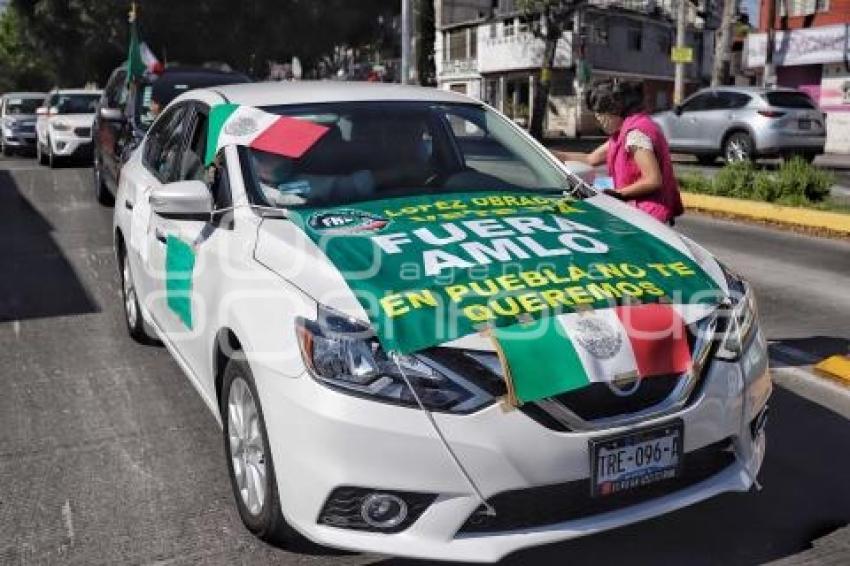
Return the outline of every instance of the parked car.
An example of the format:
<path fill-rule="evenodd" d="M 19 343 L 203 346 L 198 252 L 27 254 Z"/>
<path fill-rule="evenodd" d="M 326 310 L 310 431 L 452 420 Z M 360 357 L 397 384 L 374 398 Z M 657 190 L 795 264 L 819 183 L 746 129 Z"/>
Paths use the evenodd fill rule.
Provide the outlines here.
<path fill-rule="evenodd" d="M 673 152 L 694 154 L 701 163 L 713 163 L 719 155 L 728 162 L 753 159 L 762 157 L 799 155 L 810 161 L 823 152 L 826 139 L 825 116 L 807 94 L 793 89 L 742 87 L 721 87 L 701 90 L 673 109 L 653 116 L 664 132 Z"/>
<path fill-rule="evenodd" d="M 108 80 L 99 104 L 94 126 L 95 138 L 93 178 L 96 198 L 102 204 L 111 206 L 116 191 L 119 171 L 128 154 L 141 140 L 159 108 L 163 108 L 177 96 L 191 89 L 219 85 L 250 82 L 250 78 L 242 73 L 205 68 L 185 67 L 168 67 L 159 75 L 148 74 L 142 80 L 128 84 L 126 78 L 126 68 L 122 65 L 115 69 Z"/>
<path fill-rule="evenodd" d="M 764 455 L 766 403 L 771 391 L 766 349 L 750 287 L 697 244 L 634 208 L 589 188 L 511 120 L 479 102 L 453 92 L 400 85 L 298 82 L 237 85 L 195 90 L 177 97 L 158 117 L 122 169 L 114 210 L 115 247 L 128 334 L 140 341 L 161 340 L 222 427 L 226 463 L 239 514 L 249 531 L 285 545 L 299 535 L 332 547 L 433 559 L 492 562 L 517 549 L 573 538 L 664 514 L 725 492 L 750 490 Z M 607 277 L 602 270 L 584 279 L 579 264 L 611 260 L 611 253 L 679 264 L 658 281 L 694 273 L 718 292 L 706 304 L 678 298 L 653 307 L 685 317 L 677 348 L 690 362 L 676 370 L 654 369 L 605 373 L 603 381 L 520 405 L 509 401 L 518 373 L 507 374 L 488 329 L 471 324 L 505 307 L 486 302 L 498 284 L 539 313 L 540 298 L 529 285 L 557 285 L 546 299 L 561 304 L 567 292 L 585 304 L 590 295 L 561 273 L 586 283 Z M 608 304 L 591 312 L 573 312 L 586 328 L 577 340 L 602 363 L 621 354 L 627 366 L 639 356 L 607 321 L 615 310 Z M 468 278 L 480 269 L 501 275 L 481 281 L 475 304 L 460 330 L 460 314 L 436 326 L 432 293 L 470 293 Z M 410 334 L 390 332 L 375 320 L 396 320 L 410 313 L 427 318 L 406 322 Z M 530 364 L 535 377 L 546 383 L 560 352 Z M 657 332 L 640 343 L 658 361 L 670 355 Z M 652 288 L 619 282 L 594 300 Z M 540 262 L 537 272 L 509 268 L 512 260 Z M 380 308 L 354 286 L 368 280 Z M 624 269 L 640 277 L 628 264 L 606 264 L 609 274 Z M 401 338 L 418 341 L 416 348 L 390 345 Z M 354 246 L 361 251 L 336 253 L 334 245 Z M 406 298 L 399 291 L 428 287 Z"/>
<path fill-rule="evenodd" d="M 102 94 L 100 90 L 80 89 L 54 89 L 48 94 L 43 103 L 37 110 L 36 131 L 37 135 L 36 152 L 39 163 L 48 165 L 52 168 L 57 165 L 60 159 L 74 157 L 90 157 L 92 146 L 92 127 L 97 102 Z"/>
<path fill-rule="evenodd" d="M 35 126 L 36 120 L 36 110 L 43 102 L 46 93 L 28 92 L 14 92 L 3 95 L 0 101 L 0 122 L 2 122 L 2 135 L 0 135 L 0 145 L 3 155 L 10 156 L 13 150 L 30 150 L 35 148 L 36 140 Z"/>

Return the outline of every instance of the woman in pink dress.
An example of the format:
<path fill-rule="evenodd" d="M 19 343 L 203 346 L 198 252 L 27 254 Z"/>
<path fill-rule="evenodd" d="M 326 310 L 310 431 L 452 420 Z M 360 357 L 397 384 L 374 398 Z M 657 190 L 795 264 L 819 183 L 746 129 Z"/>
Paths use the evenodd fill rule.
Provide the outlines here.
<path fill-rule="evenodd" d="M 614 182 L 614 188 L 604 191 L 609 195 L 632 204 L 662 222 L 672 225 L 675 217 L 684 212 L 667 142 L 661 130 L 643 110 L 643 87 L 641 83 L 613 80 L 598 81 L 586 94 L 586 105 L 594 113 L 601 127 L 610 138 L 590 154 L 554 151 L 558 158 L 583 162 L 594 167 L 605 163 Z"/>

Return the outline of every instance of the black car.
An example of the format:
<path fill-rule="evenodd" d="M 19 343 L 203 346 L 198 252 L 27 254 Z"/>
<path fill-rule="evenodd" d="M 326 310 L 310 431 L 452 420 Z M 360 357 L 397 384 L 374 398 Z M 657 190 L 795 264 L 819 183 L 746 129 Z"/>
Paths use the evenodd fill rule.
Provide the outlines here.
<path fill-rule="evenodd" d="M 229 84 L 251 82 L 248 76 L 237 72 L 191 67 L 168 67 L 159 75 L 150 75 L 141 80 L 127 84 L 126 67 L 122 65 L 113 71 L 103 92 L 93 126 L 94 142 L 94 181 L 95 195 L 100 204 L 112 205 L 117 189 L 120 170 L 129 154 L 139 143 L 159 112 L 172 100 L 187 90 Z"/>

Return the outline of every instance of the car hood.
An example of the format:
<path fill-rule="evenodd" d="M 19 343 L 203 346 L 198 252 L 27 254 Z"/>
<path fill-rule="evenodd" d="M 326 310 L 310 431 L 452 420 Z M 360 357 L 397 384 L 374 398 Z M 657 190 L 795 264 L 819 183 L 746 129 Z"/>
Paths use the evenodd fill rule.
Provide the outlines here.
<path fill-rule="evenodd" d="M 320 248 L 292 221 L 279 218 L 265 218 L 259 226 L 254 255 L 255 260 L 285 279 L 318 303 L 358 320 L 368 321 L 367 314 L 339 271 Z M 717 285 L 724 294 L 729 293 L 725 275 L 717 260 L 702 247 L 646 214 L 618 200 L 600 194 L 588 199 L 614 215 L 656 237 L 696 262 Z M 442 346 L 492 351 L 493 347 L 490 339 L 479 334 L 471 334 L 446 343 Z M 714 306 L 702 304 L 686 305 L 677 307 L 685 323 L 691 323 L 701 319 L 713 312 Z"/>

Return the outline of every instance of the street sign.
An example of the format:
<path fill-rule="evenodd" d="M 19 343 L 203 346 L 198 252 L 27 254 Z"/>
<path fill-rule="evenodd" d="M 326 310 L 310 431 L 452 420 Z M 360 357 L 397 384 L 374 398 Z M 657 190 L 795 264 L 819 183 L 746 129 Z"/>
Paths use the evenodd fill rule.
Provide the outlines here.
<path fill-rule="evenodd" d="M 671 58 L 672 62 L 677 63 L 689 63 L 693 62 L 693 49 L 690 47 L 673 47 L 671 50 Z"/>

